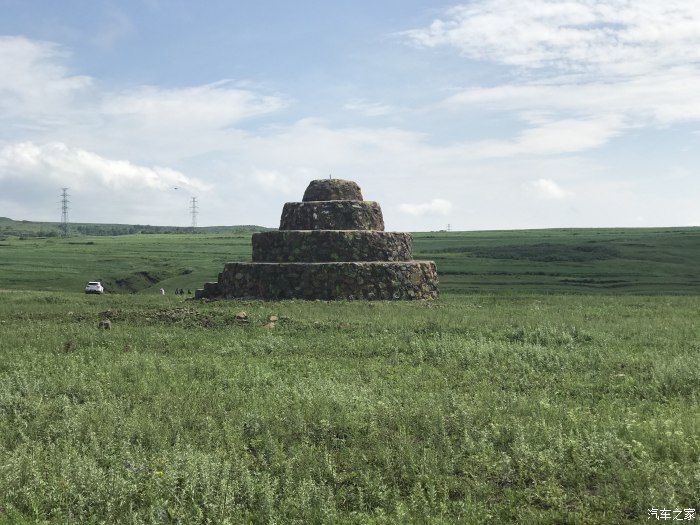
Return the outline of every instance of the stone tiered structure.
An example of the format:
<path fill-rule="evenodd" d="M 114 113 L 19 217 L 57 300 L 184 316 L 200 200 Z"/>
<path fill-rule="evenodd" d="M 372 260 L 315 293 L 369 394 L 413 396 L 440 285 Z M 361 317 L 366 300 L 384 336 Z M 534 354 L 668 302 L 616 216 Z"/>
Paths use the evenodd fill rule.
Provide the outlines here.
<path fill-rule="evenodd" d="M 291 202 L 284 205 L 279 230 L 252 234 L 253 262 L 237 262 L 227 263 L 215 282 L 206 283 L 203 289 L 196 292 L 196 298 L 220 299 L 241 298 L 286 299 L 290 298 L 331 300 L 336 299 L 434 299 L 438 292 L 438 280 L 434 261 L 412 261 L 412 238 L 408 233 L 385 232 L 381 208 L 376 202 L 364 201 L 359 186 L 352 181 L 331 179 L 311 181 L 301 202 Z"/>

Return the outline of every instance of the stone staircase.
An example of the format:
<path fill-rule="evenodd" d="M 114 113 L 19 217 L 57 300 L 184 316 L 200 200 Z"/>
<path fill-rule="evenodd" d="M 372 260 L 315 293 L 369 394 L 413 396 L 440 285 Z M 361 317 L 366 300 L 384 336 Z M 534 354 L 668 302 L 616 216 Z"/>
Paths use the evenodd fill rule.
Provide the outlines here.
<path fill-rule="evenodd" d="M 438 295 L 438 280 L 434 261 L 412 261 L 412 239 L 409 233 L 385 232 L 381 208 L 377 202 L 364 201 L 359 187 L 355 182 L 337 179 L 311 181 L 301 202 L 291 202 L 284 205 L 279 230 L 252 234 L 253 262 L 237 262 L 227 263 L 215 282 L 205 283 L 203 289 L 196 291 L 195 298 L 216 299 L 244 298 L 329 300 L 342 299 L 392 300 L 405 299 L 432 299 Z"/>

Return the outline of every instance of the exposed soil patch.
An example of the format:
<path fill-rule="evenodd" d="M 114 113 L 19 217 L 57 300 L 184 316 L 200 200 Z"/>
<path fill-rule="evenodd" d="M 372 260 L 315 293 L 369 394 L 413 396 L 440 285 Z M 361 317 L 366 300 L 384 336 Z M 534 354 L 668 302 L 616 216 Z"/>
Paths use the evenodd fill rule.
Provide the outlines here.
<path fill-rule="evenodd" d="M 113 280 L 115 281 L 105 281 L 106 287 L 109 291 L 126 292 L 137 292 L 146 289 L 164 279 L 164 277 L 160 275 L 145 271 L 141 271 Z"/>

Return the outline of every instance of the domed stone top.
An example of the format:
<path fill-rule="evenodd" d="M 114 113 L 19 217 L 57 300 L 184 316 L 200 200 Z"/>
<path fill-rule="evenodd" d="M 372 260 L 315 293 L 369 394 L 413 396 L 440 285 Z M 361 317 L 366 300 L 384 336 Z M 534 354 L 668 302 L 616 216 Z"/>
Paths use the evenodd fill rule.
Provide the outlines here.
<path fill-rule="evenodd" d="M 303 202 L 314 201 L 346 200 L 359 201 L 363 200 L 360 188 L 354 181 L 339 179 L 320 179 L 318 180 L 312 180 L 306 190 L 303 197 Z"/>

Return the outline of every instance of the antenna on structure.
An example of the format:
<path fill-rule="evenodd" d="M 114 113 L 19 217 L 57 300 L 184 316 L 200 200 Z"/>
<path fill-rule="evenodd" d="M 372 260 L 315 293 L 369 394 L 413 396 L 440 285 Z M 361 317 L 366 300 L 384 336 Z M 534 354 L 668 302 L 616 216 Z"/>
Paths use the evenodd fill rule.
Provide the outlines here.
<path fill-rule="evenodd" d="M 197 197 L 192 197 L 191 200 L 190 206 L 191 224 L 192 228 L 196 228 L 197 226 L 198 206 L 197 201 Z"/>
<path fill-rule="evenodd" d="M 63 187 L 61 193 L 61 220 L 59 228 L 62 236 L 65 237 L 69 234 L 68 216 L 68 207 L 69 203 L 68 196 L 68 187 Z"/>

